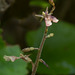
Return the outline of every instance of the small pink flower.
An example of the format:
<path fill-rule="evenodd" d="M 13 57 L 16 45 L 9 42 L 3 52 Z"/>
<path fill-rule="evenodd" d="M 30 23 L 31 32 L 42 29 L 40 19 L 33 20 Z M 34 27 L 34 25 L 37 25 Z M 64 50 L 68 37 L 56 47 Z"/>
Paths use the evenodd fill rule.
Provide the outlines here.
<path fill-rule="evenodd" d="M 45 16 L 45 20 L 46 26 L 51 26 L 52 25 L 52 21 L 56 23 L 59 21 L 56 17 L 49 15 L 46 17 Z"/>
<path fill-rule="evenodd" d="M 50 12 L 48 15 L 48 8 L 47 6 L 45 13 L 44 11 L 42 15 L 36 15 L 34 16 L 40 17 L 45 19 L 46 26 L 51 26 L 52 24 L 52 22 L 57 23 L 59 20 L 55 17 L 50 14 Z"/>

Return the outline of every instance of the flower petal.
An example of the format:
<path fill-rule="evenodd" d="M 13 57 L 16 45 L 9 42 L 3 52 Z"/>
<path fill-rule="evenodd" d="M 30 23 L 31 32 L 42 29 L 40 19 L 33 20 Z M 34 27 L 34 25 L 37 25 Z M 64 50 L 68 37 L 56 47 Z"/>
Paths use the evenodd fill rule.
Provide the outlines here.
<path fill-rule="evenodd" d="M 47 6 L 45 13 L 47 16 L 48 12 L 48 8 Z"/>
<path fill-rule="evenodd" d="M 56 23 L 59 21 L 56 17 L 52 16 L 51 15 L 51 20 Z"/>
<path fill-rule="evenodd" d="M 17 59 L 19 59 L 19 57 L 13 56 L 6 56 L 5 54 L 4 59 L 7 61 L 12 61 L 13 62 Z"/>
<path fill-rule="evenodd" d="M 52 24 L 52 23 L 50 19 L 51 18 L 45 18 L 46 27 L 47 26 L 51 26 Z"/>
<path fill-rule="evenodd" d="M 43 15 L 36 15 L 34 16 L 44 18 Z"/>

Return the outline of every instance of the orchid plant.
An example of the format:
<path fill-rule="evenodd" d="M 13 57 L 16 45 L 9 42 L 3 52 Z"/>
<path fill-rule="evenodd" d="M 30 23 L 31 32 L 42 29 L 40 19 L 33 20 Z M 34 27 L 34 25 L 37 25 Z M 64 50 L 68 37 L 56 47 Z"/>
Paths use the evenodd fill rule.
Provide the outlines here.
<path fill-rule="evenodd" d="M 48 35 L 47 36 L 48 28 L 48 27 L 52 25 L 52 21 L 53 22 L 57 23 L 59 21 L 56 17 L 52 16 L 53 12 L 55 9 L 55 4 L 53 0 L 49 0 L 49 2 L 53 7 L 50 13 L 48 13 L 48 7 L 47 7 L 45 12 L 42 12 L 42 15 L 36 15 L 34 16 L 41 17 L 41 21 L 43 18 L 45 21 L 46 27 L 45 25 L 45 30 L 41 43 L 39 48 L 29 47 L 30 48 L 25 48 L 21 51 L 26 52 L 27 52 L 35 50 L 38 50 L 37 56 L 34 64 L 32 60 L 29 56 L 31 55 L 26 55 L 20 54 L 20 56 L 19 57 L 13 56 L 6 56 L 5 54 L 4 58 L 6 61 L 10 61 L 14 62 L 15 60 L 20 59 L 25 60 L 23 61 L 28 62 L 32 64 L 32 74 L 30 75 L 35 75 L 40 61 L 42 63 L 47 67 L 49 67 L 43 59 L 40 59 L 42 51 L 46 38 L 54 37 L 52 36 L 55 34 L 51 33 Z"/>

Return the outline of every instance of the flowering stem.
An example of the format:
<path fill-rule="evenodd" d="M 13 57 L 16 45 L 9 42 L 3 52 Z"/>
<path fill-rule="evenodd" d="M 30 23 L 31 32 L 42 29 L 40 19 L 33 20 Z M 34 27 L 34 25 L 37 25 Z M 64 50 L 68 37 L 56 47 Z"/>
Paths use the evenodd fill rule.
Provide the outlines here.
<path fill-rule="evenodd" d="M 41 57 L 42 50 L 44 43 L 46 39 L 46 36 L 48 31 L 48 27 L 46 26 L 43 38 L 42 37 L 42 41 L 38 50 L 38 52 L 35 63 L 33 68 L 32 73 L 31 75 L 35 75 L 38 67 L 40 57 Z"/>

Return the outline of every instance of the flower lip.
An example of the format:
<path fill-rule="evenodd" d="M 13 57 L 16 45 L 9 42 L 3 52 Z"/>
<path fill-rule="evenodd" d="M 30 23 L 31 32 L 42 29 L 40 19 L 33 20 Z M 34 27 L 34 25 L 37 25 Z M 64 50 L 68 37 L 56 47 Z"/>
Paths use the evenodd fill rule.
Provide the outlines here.
<path fill-rule="evenodd" d="M 51 17 L 52 21 L 56 23 L 59 21 L 56 17 L 52 16 Z"/>
<path fill-rule="evenodd" d="M 46 26 L 48 26 L 52 25 L 51 19 L 47 14 L 47 18 L 46 16 L 45 19 Z"/>

